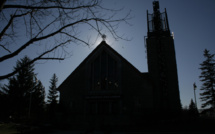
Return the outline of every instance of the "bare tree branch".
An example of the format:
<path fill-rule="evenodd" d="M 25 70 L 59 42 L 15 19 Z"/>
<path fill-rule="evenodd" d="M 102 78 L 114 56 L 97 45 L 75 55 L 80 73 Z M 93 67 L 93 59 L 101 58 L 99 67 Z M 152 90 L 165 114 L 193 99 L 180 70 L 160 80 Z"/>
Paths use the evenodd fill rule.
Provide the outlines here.
<path fill-rule="evenodd" d="M 43 57 L 45 58 L 41 58 L 38 60 L 64 60 L 64 58 L 55 58 Z"/>
<path fill-rule="evenodd" d="M 49 50 L 46 51 L 37 57 L 32 60 L 26 64 L 22 66 L 19 68 L 18 68 L 10 73 L 6 74 L 7 75 L 0 76 L 0 80 L 5 79 L 12 76 L 18 72 L 23 68 L 29 65 L 34 63 L 35 62 L 39 60 L 64 60 L 64 58 L 57 58 L 51 57 L 53 58 L 46 57 L 42 57 L 45 55 L 53 51 L 59 47 L 66 44 L 67 43 L 68 43 L 72 40 L 68 40 L 65 42 L 61 43 L 58 45 Z"/>
<path fill-rule="evenodd" d="M 27 13 L 16 15 L 12 15 L 8 23 L 3 29 L 0 34 L 0 41 L 2 37 L 4 35 L 5 35 L 6 30 L 9 28 L 12 23 L 14 19 L 14 18 L 21 17 L 30 13 L 31 12 L 25 12 Z"/>
<path fill-rule="evenodd" d="M 37 41 L 40 41 L 48 38 L 55 35 L 60 33 L 60 32 L 66 28 L 82 22 L 93 20 L 97 20 L 97 18 L 91 18 L 89 19 L 83 19 L 73 23 L 67 25 L 61 28 L 56 31 L 45 36 L 44 36 L 37 38 L 35 37 L 30 40 L 23 45 L 18 49 L 12 53 L 9 54 L 2 57 L 0 57 L 0 62 L 1 62 L 8 59 L 13 57 L 17 55 L 23 50 L 30 45 Z"/>
<path fill-rule="evenodd" d="M 4 46 L 0 44 L 1 47 L 8 52 L 11 53 L 11 51 Z"/>
<path fill-rule="evenodd" d="M 62 60 L 69 54 L 66 47 L 70 43 L 78 44 L 80 43 L 90 47 L 90 39 L 85 39 L 82 35 L 81 30 L 82 26 L 87 27 L 96 32 L 97 37 L 103 34 L 104 30 L 109 32 L 115 40 L 120 39 L 129 40 L 122 36 L 118 35 L 117 29 L 120 23 L 124 22 L 129 25 L 128 21 L 130 18 L 130 13 L 120 18 L 115 15 L 123 9 L 118 10 L 105 8 L 101 6 L 101 0 L 87 0 L 89 1 L 81 0 L 76 1 L 70 0 L 63 0 L 57 1 L 49 0 L 43 1 L 45 0 L 29 1 L 16 1 L 15 4 L 9 1 L 8 0 L 5 4 L 5 0 L 0 3 L 0 18 L 3 25 L 0 28 L 0 48 L 5 50 L 10 54 L 1 55 L 0 59 L 0 63 L 4 64 L 3 62 L 16 57 L 26 49 L 30 48 L 30 46 L 36 46 L 44 48 L 45 52 L 38 54 L 33 58 L 34 59 L 25 66 L 33 63 L 38 60 Z M 0 76 L 0 80 L 10 77 L 17 73 L 21 68 L 5 75 Z M 61 53 L 56 56 L 55 50 L 62 50 Z M 10 51 L 7 46 L 11 45 L 16 47 L 10 47 Z M 23 30 L 26 33 L 23 36 Z M 20 43 L 19 40 L 23 40 Z M 51 52 L 53 54 L 50 56 Z M 36 49 L 34 53 L 36 53 Z"/>
<path fill-rule="evenodd" d="M 7 0 L 1 0 L 0 3 L 0 12 L 1 12 L 4 5 L 6 1 Z"/>
<path fill-rule="evenodd" d="M 17 9 L 17 8 L 21 9 L 19 8 L 24 9 L 62 9 L 73 10 L 83 8 L 88 8 L 96 6 L 98 3 L 98 1 L 94 1 L 96 2 L 91 5 L 86 5 L 74 7 L 70 7 L 58 6 L 32 6 L 18 5 L 5 5 L 4 4 L 3 9 L 8 9 L 13 8 Z"/>

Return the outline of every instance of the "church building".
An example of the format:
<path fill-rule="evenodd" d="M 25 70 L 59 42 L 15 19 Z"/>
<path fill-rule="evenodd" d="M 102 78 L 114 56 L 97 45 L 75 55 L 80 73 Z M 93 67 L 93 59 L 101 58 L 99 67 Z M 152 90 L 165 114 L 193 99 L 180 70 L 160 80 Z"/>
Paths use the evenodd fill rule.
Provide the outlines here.
<path fill-rule="evenodd" d="M 67 117 L 66 120 L 72 124 L 88 125 L 86 124 L 113 125 L 126 125 L 133 124 L 140 121 L 158 116 L 160 117 L 165 116 L 174 116 L 179 112 L 181 107 L 180 102 L 176 60 L 174 44 L 174 40 L 170 33 L 166 9 L 161 13 L 159 9 L 159 1 L 153 1 L 153 13 L 151 14 L 147 13 L 147 27 L 148 29 L 146 42 L 148 67 L 148 72 L 141 72 L 137 69 L 103 40 L 93 51 L 64 81 L 59 87 L 60 95 L 60 104 Z"/>

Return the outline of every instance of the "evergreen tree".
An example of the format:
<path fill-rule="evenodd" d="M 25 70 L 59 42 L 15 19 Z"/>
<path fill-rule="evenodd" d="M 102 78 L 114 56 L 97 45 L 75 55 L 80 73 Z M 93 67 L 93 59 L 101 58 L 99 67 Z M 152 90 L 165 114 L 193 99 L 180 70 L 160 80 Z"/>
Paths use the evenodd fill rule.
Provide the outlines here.
<path fill-rule="evenodd" d="M 38 81 L 35 86 L 34 89 L 33 93 L 32 91 L 32 96 L 31 96 L 32 98 L 31 106 L 32 104 L 31 110 L 34 115 L 42 115 L 44 111 L 45 99 L 45 88 L 42 84 L 41 81 Z"/>
<path fill-rule="evenodd" d="M 196 105 L 193 101 L 193 99 L 191 99 L 191 100 L 188 111 L 189 112 L 189 116 L 192 117 L 197 117 L 198 113 L 198 111 Z"/>
<path fill-rule="evenodd" d="M 57 90 L 57 83 L 58 79 L 56 75 L 57 74 L 53 74 L 52 78 L 50 79 L 50 83 L 48 97 L 48 101 L 47 99 L 48 103 L 47 108 L 48 118 L 50 122 L 55 122 L 55 113 L 57 110 L 57 97 L 58 99 Z"/>
<path fill-rule="evenodd" d="M 8 100 L 9 100 L 7 95 L 3 90 L 1 84 L 0 87 L 0 110 L 1 108 L 0 113 L 0 117 L 1 121 L 7 121 L 8 117 L 9 117 L 8 108 L 9 108 L 8 104 Z"/>
<path fill-rule="evenodd" d="M 210 50 L 205 49 L 204 52 L 205 61 L 204 61 L 200 64 L 201 66 L 200 68 L 202 72 L 201 71 L 200 79 L 202 82 L 203 83 L 200 89 L 200 90 L 204 92 L 200 93 L 200 99 L 205 102 L 202 104 L 202 108 L 205 108 L 207 106 L 212 106 L 210 107 L 215 108 L 215 65 L 214 54 L 210 54 L 209 51 Z"/>
<path fill-rule="evenodd" d="M 50 83 L 51 85 L 49 87 L 48 102 L 50 104 L 57 104 L 57 99 L 58 97 L 57 92 L 58 94 L 57 87 L 57 83 L 58 79 L 56 75 L 57 74 L 53 74 L 52 79 L 51 77 Z"/>
<path fill-rule="evenodd" d="M 8 102 L 10 106 L 9 111 L 10 115 L 15 116 L 15 118 L 25 117 L 30 114 L 32 113 L 36 113 L 37 111 L 38 110 L 43 108 L 44 100 L 44 94 L 45 90 L 40 81 L 39 83 L 36 78 L 36 74 L 34 72 L 34 64 L 30 64 L 26 66 L 31 60 L 26 56 L 22 59 L 17 61 L 16 65 L 17 66 L 13 69 L 22 68 L 16 75 L 8 79 L 8 85 L 4 85 L 2 89 L 3 92 L 7 94 L 8 98 Z"/>
<path fill-rule="evenodd" d="M 196 109 L 196 106 L 194 102 L 193 103 L 193 99 L 192 98 L 189 106 L 189 110 L 194 109 Z"/>

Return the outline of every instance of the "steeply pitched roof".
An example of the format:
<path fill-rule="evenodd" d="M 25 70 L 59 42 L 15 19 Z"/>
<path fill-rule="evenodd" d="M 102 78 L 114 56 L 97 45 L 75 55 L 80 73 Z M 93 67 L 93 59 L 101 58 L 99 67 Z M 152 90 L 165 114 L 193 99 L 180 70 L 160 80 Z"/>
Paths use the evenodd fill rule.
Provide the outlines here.
<path fill-rule="evenodd" d="M 93 55 L 99 51 L 104 48 L 104 49 L 108 49 L 110 51 L 115 55 L 121 59 L 122 61 L 131 66 L 132 66 L 133 70 L 140 74 L 141 75 L 143 74 L 137 69 L 129 62 L 116 51 L 111 47 L 104 41 L 102 41 L 90 54 L 86 57 L 74 71 L 68 76 L 58 88 L 58 90 L 61 90 L 62 85 L 66 84 L 69 78 L 73 76 L 77 71 L 78 73 L 79 68 L 89 60 Z"/>

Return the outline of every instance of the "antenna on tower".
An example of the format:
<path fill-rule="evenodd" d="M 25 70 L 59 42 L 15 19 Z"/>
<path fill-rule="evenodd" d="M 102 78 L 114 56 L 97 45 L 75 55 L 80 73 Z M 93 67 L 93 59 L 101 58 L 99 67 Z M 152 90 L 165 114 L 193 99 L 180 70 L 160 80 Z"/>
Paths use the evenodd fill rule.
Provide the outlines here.
<path fill-rule="evenodd" d="M 159 7 L 160 9 L 159 5 L 159 1 L 154 1 L 153 4 L 153 8 L 154 12 L 159 12 Z"/>

